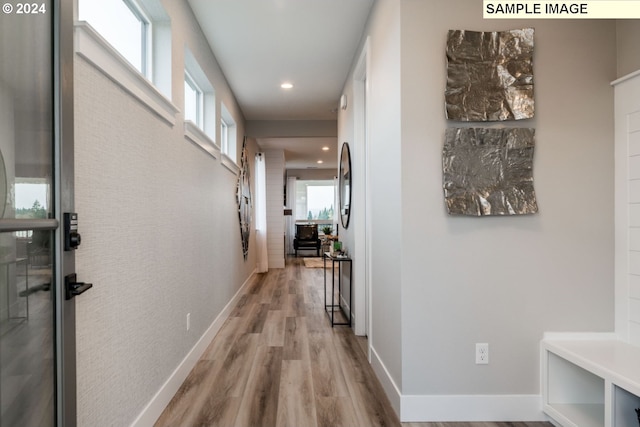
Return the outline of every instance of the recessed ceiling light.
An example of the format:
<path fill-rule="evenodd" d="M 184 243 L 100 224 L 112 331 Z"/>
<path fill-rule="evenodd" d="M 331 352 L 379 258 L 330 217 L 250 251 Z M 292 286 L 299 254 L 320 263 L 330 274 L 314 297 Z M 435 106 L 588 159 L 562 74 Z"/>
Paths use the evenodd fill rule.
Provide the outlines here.
<path fill-rule="evenodd" d="M 282 84 L 281 83 L 281 88 L 285 89 L 289 89 L 293 88 L 293 84 L 286 82 Z"/>
<path fill-rule="evenodd" d="M 322 160 L 318 160 L 317 163 L 317 164 L 321 164 L 324 162 Z"/>
<path fill-rule="evenodd" d="M 329 151 L 330 148 L 327 146 L 325 146 L 321 148 L 323 149 L 321 150 L 325 151 Z"/>

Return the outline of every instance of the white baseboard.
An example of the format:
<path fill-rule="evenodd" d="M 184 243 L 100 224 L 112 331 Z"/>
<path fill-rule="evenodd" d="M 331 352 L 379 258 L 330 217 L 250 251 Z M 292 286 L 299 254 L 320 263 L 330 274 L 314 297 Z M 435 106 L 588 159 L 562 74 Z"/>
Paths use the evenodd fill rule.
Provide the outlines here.
<path fill-rule="evenodd" d="M 131 427 L 146 427 L 154 425 L 177 391 L 218 332 L 237 304 L 244 290 L 253 279 L 256 273 L 254 270 L 206 331 L 150 401 L 131 425 Z"/>
<path fill-rule="evenodd" d="M 371 364 L 401 422 L 469 422 L 548 421 L 548 417 L 542 412 L 542 395 L 402 395 L 399 389 L 373 346 L 371 352 Z"/>
<path fill-rule="evenodd" d="M 401 411 L 402 396 L 399 389 L 372 344 L 370 348 L 371 360 L 370 362 L 374 371 L 381 383 L 386 394 L 390 401 L 393 408 L 398 416 L 400 417 Z"/>
<path fill-rule="evenodd" d="M 472 422 L 547 421 L 548 419 L 542 411 L 542 395 L 403 395 L 402 399 L 401 422 Z"/>

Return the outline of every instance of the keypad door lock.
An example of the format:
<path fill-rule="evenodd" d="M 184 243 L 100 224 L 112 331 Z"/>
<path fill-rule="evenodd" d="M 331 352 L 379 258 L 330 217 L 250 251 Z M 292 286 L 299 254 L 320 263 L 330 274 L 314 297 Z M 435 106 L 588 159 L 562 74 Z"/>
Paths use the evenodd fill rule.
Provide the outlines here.
<path fill-rule="evenodd" d="M 81 236 L 78 230 L 78 213 L 64 213 L 64 250 L 69 251 L 77 249 L 81 242 Z"/>

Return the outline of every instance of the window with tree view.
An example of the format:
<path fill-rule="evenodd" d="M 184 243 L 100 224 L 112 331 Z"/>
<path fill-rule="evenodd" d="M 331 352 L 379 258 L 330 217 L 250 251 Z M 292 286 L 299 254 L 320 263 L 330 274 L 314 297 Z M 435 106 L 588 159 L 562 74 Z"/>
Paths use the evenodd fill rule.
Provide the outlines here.
<path fill-rule="evenodd" d="M 19 219 L 45 219 L 50 217 L 49 213 L 50 209 L 50 184 L 46 179 L 30 178 L 16 178 L 15 189 L 15 217 Z M 27 231 L 20 231 L 16 232 L 16 236 L 22 238 L 30 238 L 33 233 L 32 229 Z"/>
<path fill-rule="evenodd" d="M 32 180 L 28 182 L 16 182 L 15 186 L 16 218 L 29 219 L 44 219 L 48 217 L 49 186 L 47 182 L 42 183 Z"/>
<path fill-rule="evenodd" d="M 296 183 L 296 220 L 305 220 L 332 223 L 334 216 L 334 205 L 335 201 L 334 184 L 334 180 L 320 180 L 316 181 L 304 180 L 298 180 Z"/>

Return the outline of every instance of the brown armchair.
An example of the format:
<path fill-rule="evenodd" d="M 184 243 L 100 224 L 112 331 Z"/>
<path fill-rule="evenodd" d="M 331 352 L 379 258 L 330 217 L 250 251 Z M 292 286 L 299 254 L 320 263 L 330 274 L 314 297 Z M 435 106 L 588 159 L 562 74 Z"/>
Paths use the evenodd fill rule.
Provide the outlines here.
<path fill-rule="evenodd" d="M 298 249 L 315 249 L 318 257 L 320 255 L 321 241 L 318 236 L 318 229 L 317 224 L 296 224 L 296 231 L 294 239 L 294 246 L 296 258 L 298 255 Z"/>

